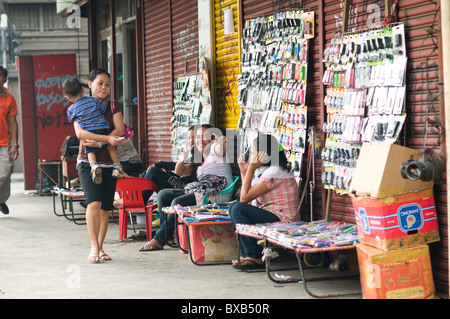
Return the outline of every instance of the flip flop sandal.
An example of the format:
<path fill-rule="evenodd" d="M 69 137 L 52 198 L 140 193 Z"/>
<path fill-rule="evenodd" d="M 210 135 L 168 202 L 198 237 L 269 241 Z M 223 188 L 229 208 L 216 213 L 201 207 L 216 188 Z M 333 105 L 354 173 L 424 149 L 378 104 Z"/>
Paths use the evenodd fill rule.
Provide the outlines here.
<path fill-rule="evenodd" d="M 146 245 L 142 246 L 141 249 L 139 249 L 139 251 L 144 252 L 148 252 L 152 251 L 163 250 L 162 246 L 161 248 L 156 246 L 157 245 L 150 244 L 152 245 Z M 151 249 L 147 249 L 143 248 L 142 247 L 152 247 Z"/>
<path fill-rule="evenodd" d="M 239 263 L 241 264 L 239 267 L 239 264 L 233 265 L 233 268 L 243 270 L 251 270 L 264 269 L 265 267 L 265 263 L 259 263 L 251 259 L 244 259 Z M 242 265 L 243 262 L 250 262 L 250 264 L 246 265 Z"/>
<path fill-rule="evenodd" d="M 111 259 L 112 258 L 108 255 L 104 253 L 105 254 L 103 254 L 99 256 L 101 261 L 110 261 Z"/>
<path fill-rule="evenodd" d="M 100 261 L 99 255 L 97 254 L 95 255 L 89 255 L 87 259 L 89 262 L 94 263 L 99 263 Z"/>

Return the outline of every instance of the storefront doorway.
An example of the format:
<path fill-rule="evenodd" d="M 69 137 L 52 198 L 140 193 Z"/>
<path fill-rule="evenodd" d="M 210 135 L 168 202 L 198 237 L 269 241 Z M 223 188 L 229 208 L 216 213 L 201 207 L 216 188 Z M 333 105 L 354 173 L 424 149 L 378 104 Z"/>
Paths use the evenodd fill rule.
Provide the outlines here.
<path fill-rule="evenodd" d="M 111 74 L 112 86 L 111 97 L 120 102 L 123 108 L 124 121 L 133 128 L 134 132 L 138 132 L 137 82 L 136 41 L 136 23 L 135 0 L 117 1 L 99 0 L 96 4 L 97 30 L 98 44 L 96 67 L 104 69 Z M 137 149 L 139 149 L 139 144 L 138 133 L 130 138 Z M 114 24 L 114 28 L 110 27 Z"/>
<path fill-rule="evenodd" d="M 123 106 L 124 121 L 126 123 L 134 128 L 138 128 L 137 93 L 137 81 L 136 52 L 136 32 L 135 25 L 134 20 L 121 25 L 120 32 L 116 33 L 116 62 L 115 91 L 116 97 Z M 139 140 L 131 138 L 136 148 L 138 148 L 137 141 Z"/>

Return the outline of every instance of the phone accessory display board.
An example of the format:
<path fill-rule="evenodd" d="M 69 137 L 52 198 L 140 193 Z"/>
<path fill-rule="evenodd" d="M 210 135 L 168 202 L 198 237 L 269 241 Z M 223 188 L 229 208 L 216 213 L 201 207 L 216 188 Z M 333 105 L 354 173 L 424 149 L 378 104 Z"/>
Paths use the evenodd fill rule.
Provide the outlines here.
<path fill-rule="evenodd" d="M 238 102 L 241 107 L 238 129 L 243 130 L 242 151 L 249 146 L 250 136 L 254 136 L 256 132 L 261 132 L 274 135 L 286 151 L 290 163 L 298 162 L 294 166 L 299 168 L 302 156 L 305 151 L 307 123 L 306 88 L 307 84 L 309 39 L 314 38 L 314 12 L 299 10 L 280 12 L 270 16 L 260 17 L 245 22 L 242 39 L 241 72 L 238 77 Z"/>
<path fill-rule="evenodd" d="M 174 106 L 173 115 L 171 119 L 172 124 L 171 128 L 172 134 L 171 140 L 172 146 L 172 151 L 171 156 L 173 161 L 177 161 L 181 150 L 185 145 L 188 134 L 188 130 L 192 125 L 205 124 L 211 124 L 211 97 L 207 67 L 205 59 L 202 55 L 199 62 L 199 73 L 192 75 L 181 76 L 173 83 L 174 101 Z"/>
<path fill-rule="evenodd" d="M 357 33 L 339 34 L 333 38 L 331 42 L 324 51 L 325 70 L 322 81 L 327 87 L 324 102 L 327 115 L 327 121 L 323 126 L 323 130 L 327 135 L 326 143 L 322 153 L 324 168 L 322 179 L 326 189 L 333 189 L 339 194 L 346 194 L 350 183 L 362 143 L 367 142 L 394 143 L 398 138 L 405 120 L 404 102 L 406 89 L 405 80 L 407 61 L 405 39 L 405 30 L 403 24 L 396 24 L 385 27 Z"/>

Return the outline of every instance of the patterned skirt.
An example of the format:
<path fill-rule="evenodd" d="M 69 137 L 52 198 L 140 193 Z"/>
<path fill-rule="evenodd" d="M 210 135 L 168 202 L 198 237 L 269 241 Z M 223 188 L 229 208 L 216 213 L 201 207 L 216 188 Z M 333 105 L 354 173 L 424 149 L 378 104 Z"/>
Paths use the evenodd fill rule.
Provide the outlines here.
<path fill-rule="evenodd" d="M 188 193 L 194 192 L 209 196 L 215 195 L 225 188 L 227 184 L 226 176 L 205 175 L 198 181 L 187 184 L 184 188 L 185 192 Z"/>

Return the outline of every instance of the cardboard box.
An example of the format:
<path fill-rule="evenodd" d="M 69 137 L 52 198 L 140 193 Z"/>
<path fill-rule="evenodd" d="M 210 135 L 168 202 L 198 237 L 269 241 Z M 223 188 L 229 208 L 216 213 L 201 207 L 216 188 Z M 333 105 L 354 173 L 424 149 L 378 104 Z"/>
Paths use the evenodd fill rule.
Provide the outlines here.
<path fill-rule="evenodd" d="M 358 196 L 366 196 L 379 197 L 433 187 L 433 181 L 428 182 L 424 182 L 420 180 L 414 180 L 404 179 L 401 175 L 401 164 L 411 159 L 416 160 L 420 159 L 424 155 L 421 151 L 410 149 L 396 144 L 380 143 L 364 143 L 361 148 L 360 154 L 353 175 L 351 183 L 349 188 L 349 192 Z"/>
<path fill-rule="evenodd" d="M 192 223 L 188 226 L 191 254 L 193 261 L 197 263 L 214 262 L 228 262 L 237 257 L 237 244 L 234 230 L 233 229 L 231 223 L 223 224 L 218 224 L 196 225 Z"/>
<path fill-rule="evenodd" d="M 432 188 L 423 190 L 396 195 L 388 196 L 381 198 L 351 196 L 354 210 L 358 233 L 359 242 L 370 245 L 382 250 L 387 251 L 417 246 L 433 242 L 440 241 L 435 204 Z"/>
<path fill-rule="evenodd" d="M 362 244 L 357 244 L 357 252 L 363 298 L 368 299 L 423 299 L 434 298 L 435 290 L 428 245 L 424 245 L 412 248 L 398 250 L 387 252 L 382 251 L 370 246 Z"/>

